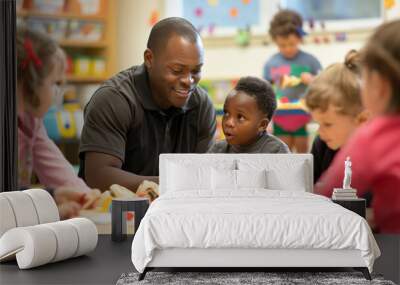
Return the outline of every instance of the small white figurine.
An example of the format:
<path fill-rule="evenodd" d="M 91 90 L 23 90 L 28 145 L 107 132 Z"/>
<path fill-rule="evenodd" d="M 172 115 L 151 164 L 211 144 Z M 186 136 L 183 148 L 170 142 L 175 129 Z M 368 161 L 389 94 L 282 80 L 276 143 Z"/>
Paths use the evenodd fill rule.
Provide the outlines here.
<path fill-rule="evenodd" d="M 344 176 L 343 185 L 343 189 L 351 189 L 351 184 L 352 168 L 351 170 L 352 163 L 350 159 L 350 157 L 347 157 L 345 162 L 344 163 L 345 167 Z"/>

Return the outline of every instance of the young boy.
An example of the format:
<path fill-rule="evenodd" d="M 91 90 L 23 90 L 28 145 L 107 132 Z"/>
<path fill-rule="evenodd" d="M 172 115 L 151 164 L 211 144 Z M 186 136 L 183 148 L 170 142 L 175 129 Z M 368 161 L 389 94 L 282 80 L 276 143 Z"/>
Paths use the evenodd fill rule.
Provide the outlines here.
<path fill-rule="evenodd" d="M 275 95 L 270 85 L 267 81 L 254 77 L 245 77 L 240 79 L 234 89 L 228 95 L 224 104 L 224 115 L 222 121 L 222 127 L 226 140 L 220 141 L 214 144 L 208 152 L 213 153 L 286 153 L 290 152 L 286 144 L 277 138 L 267 133 L 266 129 L 271 119 L 276 108 L 276 100 Z"/>
<path fill-rule="evenodd" d="M 267 62 L 264 67 L 264 78 L 274 84 L 276 94 L 278 101 L 278 108 L 273 120 L 273 133 L 285 142 L 291 149 L 295 149 L 299 153 L 304 153 L 308 151 L 308 134 L 306 130 L 306 125 L 309 121 L 310 117 L 299 101 L 304 95 L 306 88 L 321 68 L 321 65 L 317 59 L 310 54 L 300 50 L 299 46 L 305 33 L 302 28 L 302 17 L 297 13 L 290 10 L 282 10 L 275 15 L 270 24 L 269 34 L 280 51 L 272 56 Z"/>
<path fill-rule="evenodd" d="M 361 98 L 360 73 L 359 54 L 353 50 L 347 54 L 344 62 L 333 64 L 321 72 L 316 78 L 310 86 L 305 98 L 305 103 L 310 111 L 313 118 L 319 125 L 319 135 L 314 141 L 311 152 L 314 157 L 314 183 L 318 181 L 323 172 L 328 169 L 336 153 L 348 140 L 357 128 L 368 119 L 368 112 L 362 107 Z"/>

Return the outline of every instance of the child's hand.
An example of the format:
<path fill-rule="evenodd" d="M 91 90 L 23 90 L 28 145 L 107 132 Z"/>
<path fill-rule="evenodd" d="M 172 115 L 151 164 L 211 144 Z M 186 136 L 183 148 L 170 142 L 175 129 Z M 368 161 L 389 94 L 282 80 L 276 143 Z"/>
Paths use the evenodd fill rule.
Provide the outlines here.
<path fill-rule="evenodd" d="M 304 73 L 301 73 L 300 77 L 303 84 L 308 85 L 311 83 L 314 78 L 314 76 L 310 73 L 306 72 L 302 72 Z"/>
<path fill-rule="evenodd" d="M 64 202 L 60 204 L 57 204 L 59 212 L 61 221 L 62 220 L 73 218 L 78 216 L 81 208 L 81 205 L 76 202 L 72 201 L 68 201 L 70 202 Z"/>
<path fill-rule="evenodd" d="M 101 194 L 100 190 L 96 189 L 93 189 L 89 192 L 85 193 L 85 194 L 81 200 L 82 201 L 80 201 L 83 206 L 82 205 L 82 209 L 92 209 L 96 207 L 99 200 L 101 196 Z"/>
<path fill-rule="evenodd" d="M 281 89 L 290 88 L 294 87 L 302 83 L 302 79 L 293 75 L 289 76 L 290 75 L 283 75 L 280 82 L 280 87 Z"/>
<path fill-rule="evenodd" d="M 67 187 L 58 187 L 54 192 L 54 199 L 57 205 L 72 201 L 77 203 L 80 204 L 85 195 L 85 192 L 82 192 L 75 188 Z"/>
<path fill-rule="evenodd" d="M 94 189 L 89 192 L 81 192 L 77 189 L 68 187 L 60 187 L 55 190 L 54 195 L 55 200 L 57 205 L 69 202 L 74 202 L 80 205 L 84 209 L 89 209 L 94 208 L 101 195 L 101 191 Z"/>

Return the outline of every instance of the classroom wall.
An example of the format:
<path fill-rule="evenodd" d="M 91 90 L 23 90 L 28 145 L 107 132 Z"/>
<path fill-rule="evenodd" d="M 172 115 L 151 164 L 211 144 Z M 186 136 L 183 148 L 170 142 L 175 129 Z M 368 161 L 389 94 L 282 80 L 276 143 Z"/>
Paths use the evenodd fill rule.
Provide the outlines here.
<path fill-rule="evenodd" d="M 117 52 L 118 56 L 117 65 L 117 70 L 122 70 L 134 65 L 143 63 L 143 53 L 146 47 L 148 36 L 152 27 L 149 24 L 149 16 L 153 10 L 163 11 L 163 0 L 157 0 L 147 1 L 139 0 L 117 0 Z"/>
<path fill-rule="evenodd" d="M 203 71 L 203 77 L 212 78 L 227 78 L 238 77 L 246 75 L 262 76 L 263 66 L 269 56 L 273 55 L 277 50 L 273 44 L 268 46 L 260 46 L 245 48 L 236 47 L 220 48 L 210 48 L 205 50 L 205 65 Z M 361 42 L 344 42 L 346 43 L 324 44 L 308 44 L 303 46 L 302 49 L 315 55 L 321 62 L 324 67 L 332 63 L 343 60 L 346 53 L 351 49 L 357 49 L 361 47 L 363 43 Z"/>
<path fill-rule="evenodd" d="M 118 19 L 117 28 L 118 32 L 117 36 L 118 42 L 118 69 L 121 70 L 135 64 L 141 64 L 143 61 L 143 52 L 146 46 L 147 39 L 151 29 L 149 22 L 149 15 L 154 11 L 160 12 L 160 18 L 164 17 L 165 11 L 165 0 L 144 1 L 138 0 L 118 0 Z M 203 78 L 211 78 L 211 79 L 239 77 L 245 75 L 261 76 L 263 66 L 268 57 L 276 52 L 275 46 L 271 44 L 267 46 L 255 45 L 245 48 L 237 47 L 233 45 L 227 46 L 206 46 L 205 51 L 205 65 L 203 71 Z M 343 61 L 345 54 L 351 49 L 358 49 L 363 46 L 365 40 L 350 40 L 346 42 L 333 42 L 329 44 L 317 44 L 311 43 L 303 45 L 302 49 L 315 55 L 321 62 L 324 67 L 334 62 Z M 400 1 L 397 0 L 395 7 L 388 12 L 387 19 L 393 19 L 399 17 L 400 13 Z"/>

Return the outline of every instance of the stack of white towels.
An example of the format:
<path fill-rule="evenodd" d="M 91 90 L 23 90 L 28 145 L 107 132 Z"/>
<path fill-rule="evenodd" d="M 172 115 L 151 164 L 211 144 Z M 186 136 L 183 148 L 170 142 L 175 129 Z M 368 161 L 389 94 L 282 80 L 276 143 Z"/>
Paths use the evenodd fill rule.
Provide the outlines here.
<path fill-rule="evenodd" d="M 94 250 L 97 244 L 98 236 L 97 228 L 93 222 L 84 218 L 76 218 L 63 221 L 60 221 L 58 210 L 54 200 L 47 191 L 40 189 L 30 189 L 23 191 L 4 192 L 0 193 L 0 262 L 16 259 L 20 269 L 26 269 L 82 255 Z"/>

